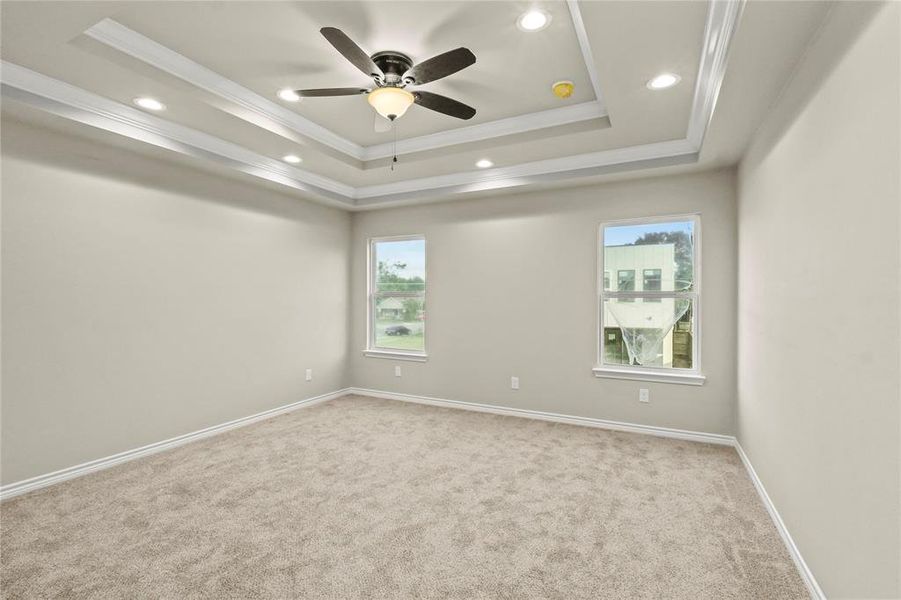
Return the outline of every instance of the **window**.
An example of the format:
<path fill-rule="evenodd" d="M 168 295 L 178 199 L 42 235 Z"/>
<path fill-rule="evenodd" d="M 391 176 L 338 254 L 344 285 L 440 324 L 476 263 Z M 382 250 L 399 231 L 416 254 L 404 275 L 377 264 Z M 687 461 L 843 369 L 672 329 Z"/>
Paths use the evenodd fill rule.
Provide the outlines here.
<path fill-rule="evenodd" d="M 381 355 L 402 356 L 421 360 L 425 355 L 425 293 L 426 285 L 425 262 L 425 239 L 419 235 L 406 237 L 380 238 L 370 240 L 369 285 L 369 326 L 367 354 L 375 356 Z"/>
<path fill-rule="evenodd" d="M 700 276 L 698 265 L 700 243 L 700 224 L 698 216 L 688 216 L 610 223 L 600 226 L 600 274 L 603 278 L 599 293 L 599 313 L 600 319 L 597 375 L 603 377 L 632 378 L 700 384 L 704 379 L 700 373 L 698 331 Z M 616 288 L 612 290 L 607 273 L 617 273 Z M 641 289 L 636 289 L 635 274 L 641 272 Z"/>
<path fill-rule="evenodd" d="M 643 280 L 642 291 L 661 291 L 661 285 L 662 269 L 643 269 Z M 643 302 L 660 302 L 661 298 L 653 298 L 645 297 Z"/>
<path fill-rule="evenodd" d="M 635 269 L 631 270 L 619 270 L 618 274 L 617 291 L 635 291 Z M 633 298 L 624 298 L 623 302 L 633 302 Z"/>

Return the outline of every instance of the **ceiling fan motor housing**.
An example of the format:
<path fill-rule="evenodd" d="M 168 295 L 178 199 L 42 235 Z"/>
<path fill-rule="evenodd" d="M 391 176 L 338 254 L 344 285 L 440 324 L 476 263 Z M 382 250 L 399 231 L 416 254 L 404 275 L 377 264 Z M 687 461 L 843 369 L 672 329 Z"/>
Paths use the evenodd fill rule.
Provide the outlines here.
<path fill-rule="evenodd" d="M 303 89 L 294 91 L 298 97 L 321 97 L 367 95 L 367 100 L 380 115 L 391 120 L 398 118 L 414 103 L 426 109 L 459 119 L 468 120 L 475 116 L 477 110 L 459 101 L 428 91 L 409 92 L 405 88 L 410 85 L 420 85 L 441 79 L 475 64 L 477 58 L 468 48 L 460 47 L 432 57 L 414 65 L 409 56 L 396 51 L 383 51 L 369 55 L 341 30 L 334 27 L 323 27 L 319 31 L 331 45 L 358 70 L 372 79 L 376 87 L 371 90 L 355 87 Z"/>
<path fill-rule="evenodd" d="M 373 54 L 371 57 L 372 61 L 380 68 L 385 75 L 384 84 L 394 86 L 402 84 L 409 85 L 413 83 L 412 77 L 402 81 L 402 75 L 412 68 L 413 64 L 411 59 L 407 55 L 394 51 L 383 51 Z M 379 77 L 375 73 L 373 77 Z"/>

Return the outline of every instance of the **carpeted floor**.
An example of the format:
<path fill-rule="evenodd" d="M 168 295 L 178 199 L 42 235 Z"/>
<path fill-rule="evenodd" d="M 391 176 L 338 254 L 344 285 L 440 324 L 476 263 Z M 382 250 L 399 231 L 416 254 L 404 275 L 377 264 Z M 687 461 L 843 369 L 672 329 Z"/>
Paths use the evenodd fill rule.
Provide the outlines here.
<path fill-rule="evenodd" d="M 803 584 L 737 456 L 732 448 L 353 396 L 348 396 L 16 498 L 0 505 L 0 588 L 3 598 L 499 598 L 601 598 L 770 599 L 807 598 Z"/>

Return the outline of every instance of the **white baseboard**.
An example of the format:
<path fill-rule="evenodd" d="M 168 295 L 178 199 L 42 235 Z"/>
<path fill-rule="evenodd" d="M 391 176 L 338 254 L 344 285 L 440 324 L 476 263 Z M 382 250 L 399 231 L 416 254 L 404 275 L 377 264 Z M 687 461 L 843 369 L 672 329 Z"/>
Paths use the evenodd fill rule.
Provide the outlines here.
<path fill-rule="evenodd" d="M 350 393 L 349 389 L 343 389 L 296 402 L 210 427 L 130 450 L 10 484 L 0 487 L 0 501 L 100 470 L 106 469 L 119 464 L 163 451 L 285 413 L 331 400 Z"/>
<path fill-rule="evenodd" d="M 569 415 L 399 393 L 351 387 L 303 400 L 149 445 L 0 487 L 0 501 L 142 457 L 166 450 L 298 409 L 310 406 L 351 394 L 437 406 L 569 424 L 699 442 L 734 446 L 748 474 L 798 570 L 813 600 L 827 600 L 801 554 L 741 445 L 734 436 L 660 427 Z"/>
<path fill-rule="evenodd" d="M 777 510 L 740 443 L 736 440 L 734 446 L 744 465 L 759 495 L 796 566 L 803 581 L 807 588 L 812 600 L 826 600 L 826 596 L 817 582 L 812 572 L 806 563 Z"/>
<path fill-rule="evenodd" d="M 827 600 L 802 556 L 738 440 L 733 436 L 659 427 L 584 417 L 482 404 L 361 388 L 349 388 L 349 393 L 379 398 L 503 415 L 519 417 L 650 435 L 691 441 L 733 446 L 736 450 L 747 472 L 800 574 L 813 600 Z"/>
<path fill-rule="evenodd" d="M 453 400 L 351 387 L 349 393 L 387 399 L 488 413 L 527 418 L 551 422 L 569 424 L 620 431 L 645 434 L 663 437 L 723 445 L 734 445 L 736 439 L 732 436 L 660 427 L 554 413 Z"/>

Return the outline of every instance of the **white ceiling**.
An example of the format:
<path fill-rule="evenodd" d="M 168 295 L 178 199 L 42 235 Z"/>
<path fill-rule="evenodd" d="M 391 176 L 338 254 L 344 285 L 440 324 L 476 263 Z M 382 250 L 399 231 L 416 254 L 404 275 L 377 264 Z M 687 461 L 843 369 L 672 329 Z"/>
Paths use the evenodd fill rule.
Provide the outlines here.
<path fill-rule="evenodd" d="M 518 30 L 514 22 L 528 4 L 511 2 L 2 2 L 2 73 L 5 117 L 35 121 L 34 109 L 122 135 L 134 144 L 150 144 L 229 167 L 246 176 L 272 181 L 301 196 L 317 198 L 351 208 L 439 198 L 551 181 L 563 182 L 623 169 L 709 160 L 719 162 L 735 161 L 827 10 L 827 3 L 765 2 L 548 2 L 541 5 L 553 16 L 549 28 L 532 34 Z M 322 26 L 340 27 L 367 51 L 399 50 L 418 60 L 464 45 L 477 55 L 476 65 L 421 88 L 447 95 L 478 108 L 473 120 L 461 121 L 415 106 L 397 122 L 399 164 L 393 172 L 387 168 L 393 135 L 374 131 L 374 113 L 363 96 L 309 99 L 286 104 L 274 95 L 280 88 L 364 86 L 367 80 L 317 33 Z M 664 70 L 681 74 L 680 85 L 664 91 L 648 91 L 645 81 Z M 165 101 L 168 110 L 152 115 L 133 107 L 131 100 L 145 94 Z M 559 100 L 550 91 L 552 82 L 570 78 L 577 87 L 572 99 Z M 279 161 L 288 152 L 305 160 L 296 168 Z M 479 171 L 473 165 L 479 158 L 491 158 L 496 168 Z M 715 148 L 701 147 L 712 114 L 716 114 L 709 139 Z"/>

